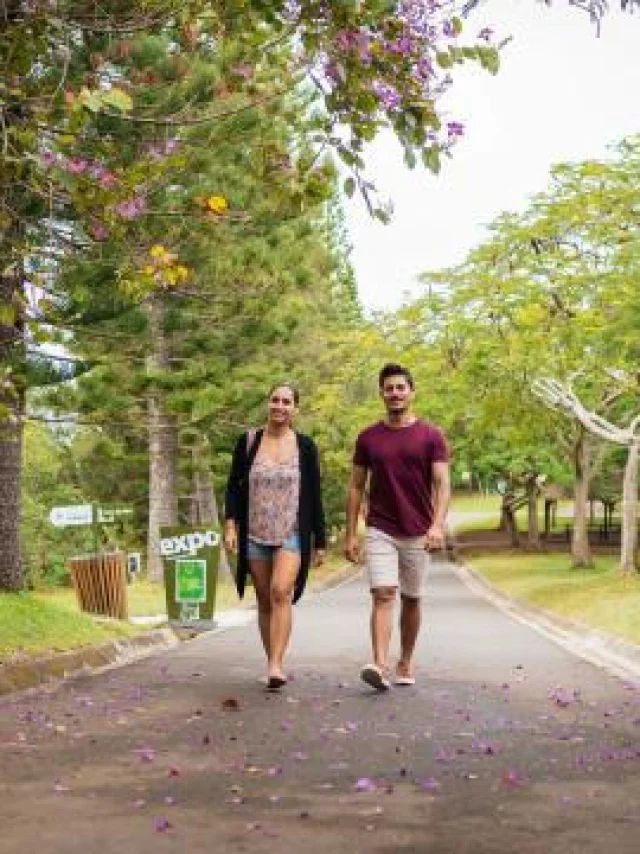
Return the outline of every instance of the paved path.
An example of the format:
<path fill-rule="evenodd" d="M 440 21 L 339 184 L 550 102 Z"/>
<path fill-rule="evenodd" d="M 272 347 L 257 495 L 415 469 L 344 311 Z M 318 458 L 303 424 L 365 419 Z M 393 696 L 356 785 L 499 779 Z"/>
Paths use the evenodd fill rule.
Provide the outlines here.
<path fill-rule="evenodd" d="M 258 683 L 261 661 L 255 624 L 232 628 L 131 666 L 45 692 L 3 699 L 0 705 L 0 849 L 3 854 L 76 854 L 255 852 L 449 854 L 503 852 L 550 854 L 638 853 L 640 849 L 640 686 L 625 684 L 575 657 L 525 626 L 515 622 L 464 586 L 446 564 L 432 567 L 418 686 L 375 695 L 359 684 L 356 671 L 367 656 L 367 594 L 361 580 L 309 599 L 297 608 L 292 667 L 296 677 L 285 694 L 269 695 Z"/>

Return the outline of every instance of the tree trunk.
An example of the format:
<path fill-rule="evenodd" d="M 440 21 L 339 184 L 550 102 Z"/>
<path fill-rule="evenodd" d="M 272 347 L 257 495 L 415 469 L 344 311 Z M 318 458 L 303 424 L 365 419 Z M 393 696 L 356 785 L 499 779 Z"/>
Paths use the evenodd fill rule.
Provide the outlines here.
<path fill-rule="evenodd" d="M 193 481 L 190 508 L 190 520 L 192 525 L 210 525 L 216 528 L 219 526 L 219 516 L 216 498 L 210 471 L 208 466 L 203 466 L 202 460 L 206 460 L 205 448 L 201 446 L 200 448 L 194 448 L 192 454 L 192 463 Z M 225 548 L 220 548 L 219 566 L 220 572 L 227 577 L 231 577 L 231 572 Z"/>
<path fill-rule="evenodd" d="M 162 579 L 163 571 L 159 548 L 161 527 L 177 525 L 178 519 L 177 482 L 177 421 L 167 410 L 165 393 L 158 384 L 152 382 L 148 392 L 149 440 L 149 502 L 147 566 L 150 579 L 157 581 Z M 152 297 L 146 305 L 149 328 L 150 348 L 148 366 L 149 374 L 168 373 L 170 369 L 170 349 L 164 324 L 164 307 L 159 297 Z"/>
<path fill-rule="evenodd" d="M 202 444 L 192 449 L 192 492 L 190 500 L 190 510 L 189 515 L 190 523 L 195 526 L 218 525 L 218 517 L 216 501 L 210 472 L 206 463 L 206 450 Z"/>
<path fill-rule="evenodd" d="M 24 227 L 11 216 L 23 191 L 20 182 L 26 180 L 24 173 L 19 176 L 11 161 L 4 161 L 0 201 L 0 210 L 5 217 L 9 212 L 9 222 L 0 226 L 0 590 L 22 590 L 25 581 L 21 547 L 21 495 L 24 403 L 24 329 L 22 313 L 23 268 L 20 254 Z M 5 145 L 3 154 L 7 154 L 8 131 L 25 109 L 25 105 L 10 96 L 2 105 L 2 132 Z M 4 0 L 0 14 L 0 31 L 20 17 L 22 4 L 17 0 Z M 17 141 L 12 135 L 10 144 L 13 164 L 18 160 Z"/>
<path fill-rule="evenodd" d="M 640 437 L 634 437 L 629 447 L 623 482 L 622 521 L 621 554 L 621 570 L 623 574 L 630 574 L 636 567 L 638 476 L 638 464 L 640 448 Z"/>
<path fill-rule="evenodd" d="M 513 507 L 513 501 L 515 497 L 512 492 L 508 492 L 503 495 L 501 509 L 501 516 L 500 529 L 505 531 L 509 534 L 510 544 L 514 548 L 519 546 L 519 535 L 516 516 Z"/>
<path fill-rule="evenodd" d="M 587 517 L 588 519 L 590 475 L 590 449 L 584 429 L 580 426 L 574 449 L 574 511 L 572 545 L 572 561 L 575 568 L 589 567 L 592 563 L 588 534 Z"/>
<path fill-rule="evenodd" d="M 22 320 L 18 306 L 23 302 L 20 297 L 21 283 L 20 271 L 9 268 L 8 272 L 0 276 L 0 309 L 7 312 L 6 317 L 0 316 L 0 590 L 21 590 L 24 585 L 24 570 L 21 551 L 21 491 L 24 401 L 24 379 L 22 373 L 24 361 L 24 336 Z M 7 260 L 11 255 L 10 239 L 14 231 L 8 228 L 4 233 L 0 250 L 0 266 L 9 266 Z M 13 309 L 15 317 L 10 316 Z"/>
<path fill-rule="evenodd" d="M 528 478 L 526 485 L 528 517 L 528 545 L 535 548 L 540 548 L 540 538 L 538 516 L 538 503 L 539 489 L 536 477 L 533 476 Z"/>

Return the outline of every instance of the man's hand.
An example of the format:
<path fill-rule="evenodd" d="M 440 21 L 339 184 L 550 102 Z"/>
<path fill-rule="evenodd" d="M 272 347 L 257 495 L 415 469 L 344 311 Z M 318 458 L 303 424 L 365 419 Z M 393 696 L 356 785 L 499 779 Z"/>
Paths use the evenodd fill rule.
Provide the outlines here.
<path fill-rule="evenodd" d="M 236 525 L 233 521 L 228 521 L 225 526 L 224 533 L 224 545 L 226 550 L 236 555 L 238 548 L 238 541 Z"/>
<path fill-rule="evenodd" d="M 357 535 L 347 537 L 345 548 L 345 555 L 348 560 L 353 563 L 359 563 L 360 555 L 360 547 Z"/>
<path fill-rule="evenodd" d="M 315 567 L 319 567 L 324 563 L 325 559 L 326 553 L 324 549 L 316 549 L 314 553 L 314 560 L 313 562 Z"/>
<path fill-rule="evenodd" d="M 426 544 L 429 549 L 444 550 L 446 543 L 446 539 L 443 527 L 439 525 L 432 525 L 428 531 L 426 537 Z"/>

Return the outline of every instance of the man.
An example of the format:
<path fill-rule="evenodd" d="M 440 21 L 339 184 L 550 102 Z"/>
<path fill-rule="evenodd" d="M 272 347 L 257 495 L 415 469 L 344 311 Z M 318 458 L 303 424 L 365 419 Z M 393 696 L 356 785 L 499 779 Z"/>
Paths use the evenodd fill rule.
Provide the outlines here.
<path fill-rule="evenodd" d="M 379 391 L 386 409 L 386 418 L 361 432 L 357 438 L 348 493 L 346 555 L 351 562 L 359 561 L 358 521 L 363 492 L 369 476 L 368 504 L 366 520 L 365 559 L 372 597 L 371 632 L 374 662 L 362 668 L 361 679 L 380 692 L 390 687 L 389 649 L 392 631 L 396 592 L 399 586 L 401 597 L 400 633 L 401 654 L 395 669 L 395 682 L 399 685 L 415 685 L 413 654 L 420 626 L 422 586 L 428 558 L 427 549 L 442 549 L 445 543 L 444 527 L 450 495 L 448 452 L 445 438 L 439 429 L 413 415 L 414 382 L 410 372 L 398 364 L 386 364 L 379 374 Z"/>

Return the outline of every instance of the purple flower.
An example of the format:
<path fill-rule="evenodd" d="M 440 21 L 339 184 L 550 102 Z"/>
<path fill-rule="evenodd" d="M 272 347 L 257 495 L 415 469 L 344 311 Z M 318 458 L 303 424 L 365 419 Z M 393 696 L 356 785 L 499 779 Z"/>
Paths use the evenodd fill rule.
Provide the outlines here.
<path fill-rule="evenodd" d="M 488 42 L 493 38 L 494 32 L 490 27 L 484 27 L 478 34 L 478 38 Z"/>
<path fill-rule="evenodd" d="M 515 787 L 520 785 L 524 782 L 524 778 L 522 774 L 518 771 L 514 769 L 508 769 L 503 775 L 502 781 L 505 785 Z"/>
<path fill-rule="evenodd" d="M 375 792 L 378 788 L 375 782 L 369 778 L 365 777 L 359 779 L 354 785 L 353 789 L 357 792 Z"/>
<path fill-rule="evenodd" d="M 453 121 L 448 123 L 447 124 L 447 131 L 449 139 L 460 137 L 464 135 L 464 126 L 461 122 Z"/>
<path fill-rule="evenodd" d="M 49 151 L 44 151 L 41 156 L 41 162 L 44 167 L 49 168 L 56 165 L 58 158 L 55 152 Z"/>
<path fill-rule="evenodd" d="M 118 204 L 114 206 L 114 211 L 120 216 L 125 219 L 132 220 L 137 218 L 145 212 L 146 208 L 146 200 L 141 196 L 137 196 L 132 199 Z"/>
<path fill-rule="evenodd" d="M 454 27 L 452 22 L 450 20 L 446 20 L 443 24 L 442 30 L 444 35 L 448 38 L 456 38 L 457 34 Z"/>
<path fill-rule="evenodd" d="M 430 77 L 433 73 L 433 66 L 431 61 L 428 57 L 423 57 L 418 62 L 415 67 L 415 73 L 420 77 L 424 79 Z"/>
<path fill-rule="evenodd" d="M 558 707 L 563 708 L 567 707 L 576 700 L 576 692 L 570 692 L 562 687 L 558 687 L 551 692 L 549 696 L 551 700 L 553 700 Z"/>
<path fill-rule="evenodd" d="M 69 160 L 66 165 L 66 170 L 71 174 L 76 175 L 83 174 L 87 169 L 89 165 L 87 160 L 83 158 L 76 157 Z"/>
<path fill-rule="evenodd" d="M 329 79 L 337 83 L 341 82 L 343 76 L 341 67 L 334 60 L 330 60 L 325 64 L 324 69 L 325 76 Z"/>
<path fill-rule="evenodd" d="M 172 823 L 165 818 L 159 818 L 161 817 L 155 819 L 154 824 L 156 832 L 161 833 L 167 833 L 173 829 Z"/>
<path fill-rule="evenodd" d="M 107 228 L 104 224 L 99 222 L 94 222 L 90 227 L 90 231 L 91 235 L 95 240 L 99 241 L 103 241 L 107 239 L 109 233 Z"/>
<path fill-rule="evenodd" d="M 389 50 L 394 53 L 405 56 L 413 52 L 415 46 L 413 39 L 407 36 L 401 36 L 388 44 Z"/>
<path fill-rule="evenodd" d="M 117 183 L 117 179 L 114 173 L 109 171 L 105 170 L 100 179 L 100 185 L 105 189 L 110 189 L 114 187 Z"/>
<path fill-rule="evenodd" d="M 433 777 L 424 777 L 416 780 L 417 785 L 425 792 L 434 792 L 440 790 L 440 785 L 437 780 Z"/>
<path fill-rule="evenodd" d="M 379 81 L 374 84 L 374 90 L 379 99 L 386 110 L 392 110 L 397 109 L 401 100 L 399 94 L 395 88 L 388 84 Z"/>

